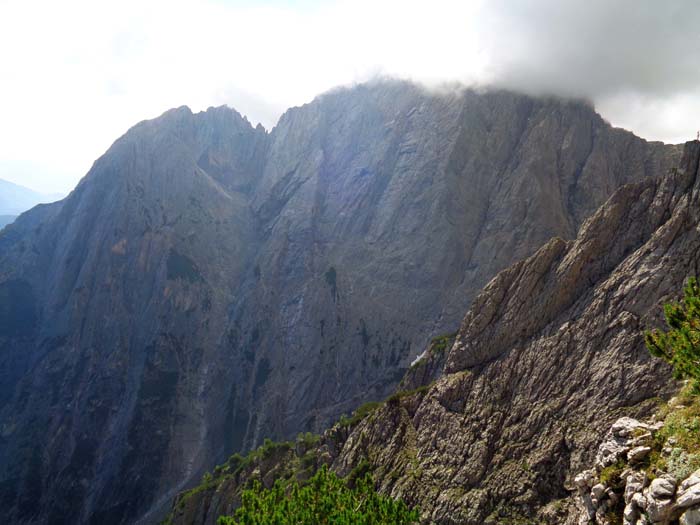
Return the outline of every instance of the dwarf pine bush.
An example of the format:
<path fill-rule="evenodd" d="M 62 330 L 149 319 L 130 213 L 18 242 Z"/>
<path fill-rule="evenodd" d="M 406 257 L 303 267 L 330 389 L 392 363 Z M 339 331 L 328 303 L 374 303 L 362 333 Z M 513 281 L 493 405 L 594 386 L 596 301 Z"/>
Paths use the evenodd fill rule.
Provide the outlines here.
<path fill-rule="evenodd" d="M 278 480 L 271 489 L 264 489 L 257 480 L 253 482 L 252 487 L 243 492 L 241 508 L 237 509 L 234 516 L 221 516 L 218 521 L 219 525 L 383 525 L 389 524 L 402 525 L 410 525 L 418 522 L 418 512 L 409 509 L 404 502 L 379 495 L 374 488 L 374 482 L 369 474 L 356 480 L 354 487 L 350 487 L 324 465 L 306 484 L 300 487 L 296 482 L 286 485 Z"/>
<path fill-rule="evenodd" d="M 700 393 L 700 285 L 695 277 L 689 279 L 684 289 L 684 297 L 682 302 L 667 303 L 664 307 L 664 312 L 669 331 L 655 330 L 645 332 L 645 340 L 647 347 L 652 355 L 662 358 L 672 364 L 675 378 L 680 379 L 692 379 L 694 393 Z"/>

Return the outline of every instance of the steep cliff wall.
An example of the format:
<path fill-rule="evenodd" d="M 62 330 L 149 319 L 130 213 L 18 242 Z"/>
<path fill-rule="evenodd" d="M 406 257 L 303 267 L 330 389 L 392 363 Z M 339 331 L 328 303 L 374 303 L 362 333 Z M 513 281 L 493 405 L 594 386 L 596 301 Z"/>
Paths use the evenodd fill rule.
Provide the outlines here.
<path fill-rule="evenodd" d="M 235 507 L 239 486 L 257 476 L 269 485 L 277 476 L 307 476 L 304 466 L 326 463 L 343 476 L 362 465 L 373 470 L 380 491 L 420 507 L 424 523 L 457 524 L 508 523 L 575 523 L 580 513 L 571 496 L 577 493 L 576 474 L 593 464 L 599 443 L 618 416 L 649 416 L 661 399 L 678 389 L 666 364 L 650 357 L 643 343 L 643 329 L 660 323 L 661 304 L 678 295 L 687 276 L 697 274 L 700 261 L 700 142 L 687 143 L 679 167 L 666 177 L 627 185 L 618 190 L 583 226 L 575 241 L 552 240 L 530 257 L 499 273 L 474 301 L 447 356 L 428 351 L 425 364 L 413 367 L 404 384 L 416 387 L 435 363 L 446 363 L 438 379 L 414 391 L 398 393 L 356 421 L 342 422 L 325 433 L 310 454 L 303 440 L 266 458 L 255 457 L 244 465 L 229 465 L 207 486 L 179 498 L 172 511 L 174 524 L 209 524 Z"/>
<path fill-rule="evenodd" d="M 432 335 L 456 328 L 473 296 L 496 272 L 532 252 L 553 236 L 572 238 L 588 215 L 622 184 L 661 175 L 677 162 L 679 150 L 610 127 L 588 106 L 579 102 L 531 98 L 505 92 L 432 94 L 406 83 L 385 83 L 332 92 L 305 106 L 289 110 L 271 133 L 253 127 L 232 109 L 218 108 L 194 115 L 186 108 L 171 110 L 158 119 L 137 125 L 113 145 L 66 200 L 28 212 L 0 233 L 0 511 L 12 523 L 122 523 L 152 519 L 173 495 L 230 452 L 309 429 L 318 429 L 367 400 L 387 396 Z M 465 366 L 476 358 L 453 351 L 452 368 Z M 548 246 L 554 264 L 566 244 Z M 499 358 L 504 346 L 480 351 Z M 645 230 L 635 225 L 640 240 Z"/>

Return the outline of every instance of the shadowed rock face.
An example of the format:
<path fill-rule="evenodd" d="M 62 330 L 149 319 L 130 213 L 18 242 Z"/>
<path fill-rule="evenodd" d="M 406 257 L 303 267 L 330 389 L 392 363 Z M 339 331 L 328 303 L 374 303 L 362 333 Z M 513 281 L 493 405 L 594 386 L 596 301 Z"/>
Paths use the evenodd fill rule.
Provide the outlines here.
<path fill-rule="evenodd" d="M 423 523 L 468 524 L 528 522 L 575 525 L 581 512 L 574 503 L 574 475 L 594 463 L 599 443 L 617 417 L 650 415 L 659 400 L 678 389 L 665 362 L 651 358 L 643 343 L 643 329 L 661 325 L 662 304 L 678 297 L 688 275 L 698 275 L 700 260 L 700 141 L 688 142 L 678 170 L 661 179 L 647 180 L 620 188 L 584 225 L 575 241 L 553 239 L 534 254 L 499 273 L 476 298 L 463 321 L 452 348 L 443 357 L 433 351 L 407 374 L 403 386 L 417 387 L 438 363 L 445 363 L 436 381 L 424 388 L 394 396 L 359 422 L 346 426 L 338 424 L 323 434 L 312 452 L 285 449 L 282 454 L 260 460 L 234 474 L 221 477 L 197 494 L 177 499 L 172 516 L 174 525 L 212 525 L 221 514 L 230 514 L 239 500 L 240 489 L 250 478 L 260 478 L 268 485 L 309 456 L 345 476 L 361 464 L 370 464 L 380 491 L 419 507 Z"/>
<path fill-rule="evenodd" d="M 573 238 L 584 219 L 622 184 L 661 175 L 678 162 L 679 148 L 644 141 L 623 130 L 613 129 L 583 103 L 530 98 L 505 92 L 432 95 L 405 83 L 388 83 L 337 91 L 286 113 L 271 133 L 255 128 L 233 110 L 220 108 L 194 115 L 186 108 L 173 109 L 154 121 L 140 123 L 117 141 L 65 201 L 35 208 L 0 233 L 0 512 L 16 523 L 121 523 L 154 519 L 174 494 L 227 453 L 252 446 L 264 437 L 288 437 L 301 430 L 318 429 L 368 399 L 386 396 L 431 336 L 455 328 L 475 293 L 498 271 L 535 250 L 553 236 Z M 504 344 L 487 349 L 452 351 L 449 368 L 482 365 L 501 356 L 516 333 L 508 331 Z M 555 296 L 540 314 L 542 322 L 554 317 L 574 299 Z M 547 245 L 553 262 L 564 255 L 564 241 Z M 610 262 L 620 253 L 603 239 L 590 241 L 610 251 Z M 515 328 L 534 334 L 531 322 Z M 582 287 L 572 276 L 572 294 Z M 641 243 L 645 229 L 634 230 Z"/>

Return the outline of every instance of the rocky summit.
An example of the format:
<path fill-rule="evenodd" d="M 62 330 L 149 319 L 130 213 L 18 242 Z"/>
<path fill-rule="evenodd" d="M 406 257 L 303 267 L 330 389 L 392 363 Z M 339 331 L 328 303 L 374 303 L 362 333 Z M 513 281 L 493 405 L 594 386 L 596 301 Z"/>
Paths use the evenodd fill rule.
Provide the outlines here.
<path fill-rule="evenodd" d="M 675 289 L 695 263 L 697 146 L 691 145 L 682 159 L 680 147 L 648 142 L 609 125 L 585 102 L 523 96 L 503 91 L 433 93 L 403 82 L 384 82 L 333 91 L 286 113 L 270 133 L 225 106 L 194 114 L 184 106 L 133 127 L 99 159 L 74 191 L 62 202 L 37 206 L 0 231 L 0 513 L 7 523 L 150 523 L 163 516 L 175 495 L 232 452 L 249 450 L 267 437 L 286 439 L 306 430 L 319 431 L 366 401 L 388 396 L 433 336 L 456 330 L 473 300 L 453 347 L 420 360 L 403 384 L 441 377 L 434 385 L 408 396 L 400 396 L 354 426 L 326 454 L 339 473 L 347 473 L 364 458 L 380 469 L 382 491 L 419 504 L 426 518 L 442 523 L 483 523 L 490 509 L 527 514 L 566 494 L 563 483 L 585 462 L 618 409 L 639 416 L 649 409 L 645 401 L 668 388 L 664 367 L 650 363 L 637 333 L 661 298 Z"/>

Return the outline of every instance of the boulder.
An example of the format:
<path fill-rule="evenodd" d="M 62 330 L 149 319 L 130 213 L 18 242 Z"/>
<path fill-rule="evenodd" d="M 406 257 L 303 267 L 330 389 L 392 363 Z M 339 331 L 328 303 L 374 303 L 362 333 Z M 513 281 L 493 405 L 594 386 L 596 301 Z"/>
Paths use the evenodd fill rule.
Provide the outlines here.
<path fill-rule="evenodd" d="M 642 442 L 647 442 L 652 430 L 656 428 L 629 417 L 624 417 L 618 419 L 613 425 L 603 441 L 599 447 L 595 462 L 595 466 L 597 470 L 601 470 L 606 467 L 615 463 L 618 459 L 628 457 L 632 453 L 636 461 L 643 459 L 650 451 L 649 447 L 638 445 Z"/>
<path fill-rule="evenodd" d="M 596 498 L 597 500 L 601 500 L 601 499 L 605 493 L 606 486 L 601 483 L 597 484 L 591 488 L 591 496 L 592 498 Z"/>
<path fill-rule="evenodd" d="M 659 499 L 664 500 L 673 498 L 676 489 L 676 485 L 673 479 L 669 477 L 662 477 L 653 480 L 649 488 L 649 494 L 655 499 Z"/>
<path fill-rule="evenodd" d="M 681 516 L 679 521 L 680 525 L 700 525 L 700 507 L 694 507 L 685 511 Z"/>
<path fill-rule="evenodd" d="M 648 456 L 651 451 L 651 448 L 647 446 L 638 446 L 633 448 L 627 452 L 627 458 L 630 463 L 638 463 L 644 460 Z"/>
<path fill-rule="evenodd" d="M 684 492 L 679 495 L 677 502 L 677 506 L 680 508 L 685 508 L 700 504 L 700 484 L 695 484 L 686 489 Z"/>
<path fill-rule="evenodd" d="M 634 472 L 627 476 L 624 494 L 624 500 L 626 504 L 629 504 L 633 496 L 637 493 L 641 493 L 644 488 L 646 479 L 645 475 L 639 472 Z"/>
<path fill-rule="evenodd" d="M 700 470 L 697 470 L 682 482 L 679 487 L 679 493 L 683 493 L 690 487 L 700 483 Z"/>

